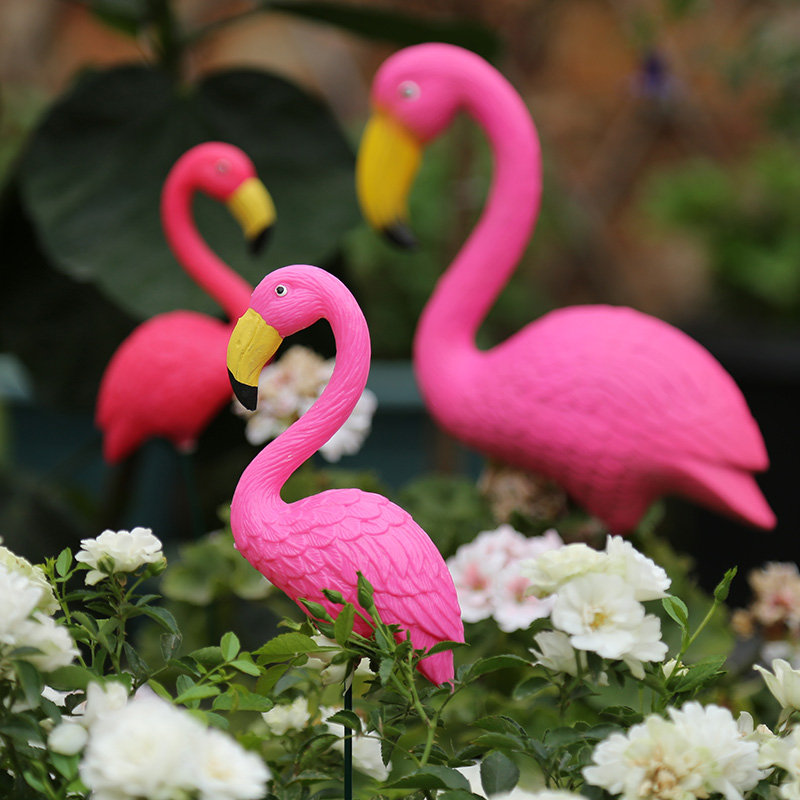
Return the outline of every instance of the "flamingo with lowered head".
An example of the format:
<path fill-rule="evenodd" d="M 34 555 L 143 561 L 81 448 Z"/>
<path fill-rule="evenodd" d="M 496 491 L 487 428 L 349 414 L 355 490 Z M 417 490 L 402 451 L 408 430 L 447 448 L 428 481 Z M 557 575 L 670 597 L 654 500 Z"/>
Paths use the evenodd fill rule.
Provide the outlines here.
<path fill-rule="evenodd" d="M 107 462 L 116 464 L 152 437 L 165 437 L 181 450 L 191 449 L 209 422 L 232 397 L 224 365 L 227 344 L 234 322 L 248 307 L 252 286 L 215 255 L 199 234 L 192 217 L 191 204 L 196 190 L 226 204 L 241 226 L 254 251 L 259 251 L 276 216 L 272 199 L 257 177 L 252 161 L 237 147 L 220 142 L 209 142 L 194 147 L 180 157 L 168 174 L 162 193 L 161 216 L 166 238 L 175 256 L 191 277 L 222 307 L 230 323 L 194 311 L 180 310 L 160 314 L 139 325 L 114 353 L 101 379 L 96 410 L 96 423 L 103 433 L 103 453 Z"/>
<path fill-rule="evenodd" d="M 678 494 L 761 528 L 773 528 L 776 519 L 751 474 L 769 466 L 761 433 L 733 379 L 700 344 L 667 323 L 629 308 L 599 305 L 564 308 L 550 312 L 491 349 L 480 351 L 475 344 L 476 332 L 519 261 L 538 216 L 542 180 L 538 133 L 520 96 L 499 72 L 474 53 L 445 44 L 423 44 L 397 52 L 380 67 L 372 86 L 373 115 L 364 133 L 357 163 L 357 189 L 366 220 L 400 244 L 413 241 L 405 225 L 407 197 L 425 145 L 447 128 L 457 111 L 465 111 L 483 128 L 494 156 L 494 175 L 483 213 L 471 235 L 439 281 L 422 314 L 414 340 L 414 367 L 423 398 L 434 419 L 452 435 L 484 454 L 553 479 L 616 533 L 633 529 L 649 505 L 661 495 Z"/>
<path fill-rule="evenodd" d="M 250 305 L 233 330 L 228 350 L 228 368 L 234 392 L 246 408 L 256 409 L 259 374 L 285 338 L 323 318 L 330 322 L 337 348 L 335 367 L 329 383 L 311 409 L 263 449 L 246 468 L 236 488 L 231 507 L 231 526 L 237 548 L 250 563 L 297 603 L 301 599 L 319 602 L 335 617 L 340 609 L 323 596 L 322 589 L 339 590 L 347 602 L 357 604 L 357 572 L 361 572 L 373 586 L 375 603 L 383 621 L 408 631 L 413 647 L 427 649 L 444 640 L 463 641 L 463 627 L 454 584 L 443 559 L 433 542 L 408 513 L 380 495 L 353 489 L 331 490 L 288 504 L 281 499 L 280 490 L 289 476 L 345 423 L 365 387 L 369 370 L 370 342 L 366 322 L 355 299 L 338 279 L 317 267 L 296 265 L 273 271 L 255 288 Z M 447 650 L 421 660 L 419 671 L 438 686 L 453 679 L 453 653 Z M 371 632 L 368 623 L 356 616 L 354 631 L 368 637 Z"/>

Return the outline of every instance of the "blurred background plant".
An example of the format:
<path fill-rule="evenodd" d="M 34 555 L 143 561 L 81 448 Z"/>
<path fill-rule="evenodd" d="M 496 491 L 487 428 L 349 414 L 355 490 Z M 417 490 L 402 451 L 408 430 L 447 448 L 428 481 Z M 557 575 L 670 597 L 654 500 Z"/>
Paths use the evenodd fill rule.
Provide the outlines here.
<path fill-rule="evenodd" d="M 181 152 L 204 138 L 224 138 L 246 149 L 275 199 L 279 218 L 270 250 L 256 261 L 243 254 L 239 233 L 223 208 L 198 200 L 198 226 L 217 252 L 252 282 L 284 262 L 312 261 L 338 274 L 354 290 L 370 322 L 376 360 L 371 387 L 380 400 L 372 436 L 358 455 L 344 457 L 342 465 L 383 483 L 450 549 L 500 521 L 473 488 L 481 462 L 438 433 L 423 412 L 406 364 L 417 319 L 436 279 L 469 232 L 483 201 L 492 165 L 485 145 L 470 124 L 459 125 L 427 155 L 411 203 L 421 247 L 412 255 L 394 252 L 360 223 L 352 186 L 353 150 L 367 112 L 369 83 L 379 62 L 397 46 L 428 40 L 456 41 L 493 60 L 521 91 L 539 128 L 545 161 L 544 207 L 532 245 L 480 334 L 484 343 L 496 342 L 552 307 L 581 302 L 626 303 L 699 332 L 725 303 L 737 316 L 721 340 L 704 340 L 739 381 L 763 430 L 775 466 L 762 484 L 781 521 L 777 536 L 759 539 L 761 558 L 783 559 L 797 510 L 789 489 L 800 433 L 792 422 L 800 369 L 776 360 L 792 347 L 783 341 L 749 357 L 750 329 L 741 314 L 782 320 L 784 333 L 796 334 L 792 297 L 800 290 L 791 259 L 797 250 L 794 199 L 800 180 L 790 138 L 796 127 L 798 13 L 788 0 L 710 4 L 689 0 L 554 0 L 322 2 L 223 0 L 9 0 L 0 9 L 0 239 L 3 243 L 3 290 L 0 294 L 1 417 L 0 524 L 9 544 L 38 559 L 100 528 L 142 524 L 161 530 L 169 548 L 217 527 L 217 514 L 252 454 L 238 420 L 226 411 L 209 427 L 192 459 L 192 483 L 171 447 L 155 441 L 115 471 L 103 467 L 91 416 L 101 371 L 118 343 L 141 320 L 173 307 L 218 311 L 172 261 L 160 230 L 157 199 L 167 170 Z M 751 531 L 670 500 L 661 530 L 694 554 L 708 586 L 734 561 L 752 557 Z M 326 357 L 334 354 L 324 325 L 304 340 Z M 543 530 L 523 509 L 512 521 L 526 532 Z M 776 417 L 773 402 L 776 390 L 791 417 Z"/>

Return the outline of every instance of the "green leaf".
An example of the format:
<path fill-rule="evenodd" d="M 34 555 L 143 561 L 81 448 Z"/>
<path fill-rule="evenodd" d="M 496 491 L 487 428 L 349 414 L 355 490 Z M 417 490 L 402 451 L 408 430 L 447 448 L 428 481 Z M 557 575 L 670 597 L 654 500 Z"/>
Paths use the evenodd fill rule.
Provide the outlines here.
<path fill-rule="evenodd" d="M 314 640 L 303 634 L 292 632 L 279 635 L 268 642 L 254 653 L 264 662 L 283 660 L 294 657 L 300 654 L 311 653 L 320 649 Z"/>
<path fill-rule="evenodd" d="M 259 677 L 262 673 L 262 669 L 252 662 L 245 659 L 238 659 L 230 662 L 230 666 L 245 674 L 255 677 Z"/>
<path fill-rule="evenodd" d="M 150 617 L 156 621 L 169 632 L 179 637 L 180 633 L 177 623 L 172 613 L 165 608 L 156 606 L 148 606 L 140 609 L 142 613 Z"/>
<path fill-rule="evenodd" d="M 227 632 L 222 637 L 220 644 L 222 654 L 225 661 L 231 661 L 236 657 L 240 649 L 240 643 L 238 637 L 232 632 Z"/>
<path fill-rule="evenodd" d="M 526 752 L 526 740 L 519 736 L 500 733 L 487 733 L 480 735 L 473 740 L 473 744 L 481 747 L 522 752 Z"/>
<path fill-rule="evenodd" d="M 449 641 L 445 640 L 436 644 L 427 651 L 427 655 L 431 656 L 441 652 L 452 651 L 460 648 L 469 647 L 469 644 L 465 642 Z"/>
<path fill-rule="evenodd" d="M 536 676 L 524 680 L 515 687 L 512 693 L 512 699 L 519 700 L 529 698 L 545 690 L 550 688 L 554 685 L 552 681 L 543 677 Z"/>
<path fill-rule="evenodd" d="M 719 674 L 726 660 L 726 655 L 713 655 L 705 658 L 692 665 L 688 665 L 686 673 L 678 677 L 673 689 L 677 692 L 687 692 L 698 688 L 706 684 Z"/>
<path fill-rule="evenodd" d="M 678 624 L 682 631 L 688 631 L 689 626 L 688 609 L 684 602 L 680 598 L 673 596 L 662 597 L 662 604 L 665 610 L 672 619 Z"/>
<path fill-rule="evenodd" d="M 260 694 L 266 696 L 270 695 L 271 691 L 280 679 L 288 670 L 288 665 L 284 664 L 279 664 L 268 668 L 264 674 L 256 681 L 256 691 Z"/>
<path fill-rule="evenodd" d="M 442 792 L 437 795 L 437 800 L 476 800 L 477 795 L 470 792 L 458 789 L 459 790 L 451 790 Z"/>
<path fill-rule="evenodd" d="M 362 729 L 360 719 L 354 712 L 346 710 L 340 710 L 326 719 L 326 722 L 341 725 L 360 734 Z"/>
<path fill-rule="evenodd" d="M 459 771 L 444 766 L 434 765 L 427 765 L 416 770 L 385 786 L 387 789 L 419 789 L 424 791 L 448 789 L 470 791 L 469 781 Z"/>
<path fill-rule="evenodd" d="M 336 642 L 342 647 L 346 646 L 353 629 L 355 616 L 355 608 L 352 604 L 348 603 L 340 611 L 334 623 L 334 634 Z"/>
<path fill-rule="evenodd" d="M 165 662 L 167 662 L 175 656 L 179 649 L 182 641 L 181 637 L 173 634 L 163 633 L 160 637 L 160 644 L 162 656 Z"/>
<path fill-rule="evenodd" d="M 480 660 L 473 664 L 469 672 L 468 680 L 473 680 L 483 675 L 502 669 L 523 666 L 530 667 L 530 661 L 515 655 L 509 654 L 505 654 L 490 657 Z"/>
<path fill-rule="evenodd" d="M 23 200 L 49 259 L 60 269 L 80 281 L 91 281 L 136 320 L 179 307 L 219 314 L 217 304 L 180 269 L 165 242 L 159 215 L 160 193 L 168 171 L 183 152 L 201 141 L 216 140 L 231 142 L 249 154 L 275 201 L 278 215 L 268 261 L 247 255 L 244 236 L 224 205 L 198 196 L 195 208 L 198 227 L 214 251 L 252 284 L 259 282 L 270 266 L 291 263 L 324 263 L 336 247 L 341 235 L 359 221 L 353 181 L 354 156 L 327 106 L 279 76 L 244 70 L 213 73 L 194 85 L 174 84 L 165 72 L 147 67 L 126 66 L 86 74 L 52 106 L 51 110 L 31 138 L 19 172 Z"/>
<path fill-rule="evenodd" d="M 128 642 L 124 642 L 123 647 L 129 665 L 135 676 L 140 679 L 148 674 L 150 670 L 149 665 L 140 657 L 138 653 Z"/>
<path fill-rule="evenodd" d="M 80 665 L 68 665 L 59 668 L 48 674 L 48 685 L 56 689 L 64 691 L 77 690 L 85 690 L 89 683 L 97 678 L 94 672 Z"/>
<path fill-rule="evenodd" d="M 498 751 L 494 751 L 487 754 L 482 760 L 480 766 L 481 784 L 488 796 L 495 794 L 510 792 L 518 783 L 520 775 L 519 768 L 509 757 Z"/>
<path fill-rule="evenodd" d="M 32 708 L 38 708 L 39 706 L 43 684 L 43 680 L 39 672 L 34 665 L 29 662 L 23 660 L 13 661 L 13 666 L 24 692 L 27 703 Z"/>
<path fill-rule="evenodd" d="M 207 668 L 213 668 L 222 664 L 225 662 L 221 647 L 217 646 L 210 646 L 196 650 L 189 654 L 188 658 L 192 659 Z"/>
<path fill-rule="evenodd" d="M 59 773 L 68 780 L 74 780 L 78 775 L 78 767 L 80 760 L 80 754 L 69 756 L 63 755 L 50 750 L 49 757 L 51 762 Z"/>
<path fill-rule="evenodd" d="M 216 710 L 227 711 L 235 710 L 242 711 L 253 711 L 262 713 L 270 710 L 274 704 L 272 700 L 257 693 L 249 691 L 246 687 L 240 686 L 236 686 L 215 698 L 212 708 Z"/>
<path fill-rule="evenodd" d="M 263 0 L 263 6 L 267 9 L 278 10 L 338 26 L 366 38 L 388 41 L 403 47 L 429 41 L 450 43 L 473 50 L 488 59 L 495 58 L 499 49 L 499 39 L 495 33 L 479 23 L 457 17 L 444 20 L 434 19 L 366 5 L 335 4 L 326 2 L 274 0 Z"/>
<path fill-rule="evenodd" d="M 155 679 L 151 678 L 148 682 L 148 684 L 159 697 L 167 702 L 172 703 L 172 697 L 163 685 Z"/>
<path fill-rule="evenodd" d="M 68 548 L 64 548 L 59 555 L 56 561 L 55 568 L 58 575 L 63 578 L 67 575 L 70 569 L 73 559 L 71 550 Z"/>
<path fill-rule="evenodd" d="M 196 685 L 190 687 L 183 691 L 176 697 L 175 702 L 179 704 L 183 704 L 211 697 L 215 697 L 220 694 L 221 690 L 216 686 L 210 685 Z"/>

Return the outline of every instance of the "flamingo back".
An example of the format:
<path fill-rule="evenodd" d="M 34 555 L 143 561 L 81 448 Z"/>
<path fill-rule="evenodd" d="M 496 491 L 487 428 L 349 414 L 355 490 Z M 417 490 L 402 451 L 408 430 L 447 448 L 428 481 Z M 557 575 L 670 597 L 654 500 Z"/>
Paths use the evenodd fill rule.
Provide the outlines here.
<path fill-rule="evenodd" d="M 428 382 L 428 403 L 441 424 L 473 447 L 512 464 L 548 475 L 563 485 L 577 500 L 619 532 L 633 527 L 651 502 L 663 494 L 680 493 L 766 528 L 774 526 L 774 517 L 749 472 L 764 470 L 769 462 L 760 432 L 735 381 L 704 347 L 671 325 L 629 308 L 605 306 L 577 306 L 551 312 L 489 351 L 474 352 L 456 389 L 452 381 Z"/>

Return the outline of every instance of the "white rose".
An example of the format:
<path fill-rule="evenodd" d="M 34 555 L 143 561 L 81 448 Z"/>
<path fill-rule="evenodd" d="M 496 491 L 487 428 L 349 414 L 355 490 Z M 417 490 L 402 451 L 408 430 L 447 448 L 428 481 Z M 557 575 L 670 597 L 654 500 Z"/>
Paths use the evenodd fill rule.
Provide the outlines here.
<path fill-rule="evenodd" d="M 582 543 L 575 543 L 544 552 L 536 558 L 523 561 L 520 565 L 520 572 L 530 580 L 529 593 L 541 598 L 557 592 L 564 585 L 578 577 L 598 570 L 600 564 L 606 559 L 606 555 Z"/>
<path fill-rule="evenodd" d="M 773 673 L 768 671 L 759 665 L 755 665 L 755 669 L 759 671 L 764 679 L 770 692 L 774 695 L 783 708 L 800 710 L 800 671 L 792 669 L 788 662 L 782 659 L 775 659 L 772 663 Z"/>
<path fill-rule="evenodd" d="M 568 635 L 560 631 L 545 631 L 536 635 L 534 639 L 540 652 L 531 651 L 535 658 L 536 662 L 552 672 L 568 674 L 575 677 L 579 674 L 579 668 L 584 675 L 588 675 L 588 666 L 586 654 L 573 648 Z M 608 684 L 607 674 L 603 672 L 599 675 L 598 684 L 604 686 Z"/>
<path fill-rule="evenodd" d="M 39 566 L 31 564 L 27 559 L 15 554 L 7 548 L 0 546 L 0 564 L 11 572 L 15 572 L 23 576 L 34 586 L 39 588 L 41 592 L 36 608 L 46 614 L 51 615 L 57 611 L 59 606 L 54 594 L 53 589 L 44 572 Z"/>
<path fill-rule="evenodd" d="M 641 553 L 636 550 L 630 542 L 619 536 L 608 536 L 606 546 L 606 553 L 608 557 L 604 565 L 604 570 L 621 576 L 627 583 L 633 587 L 635 599 L 642 602 L 665 597 L 672 582 L 663 569 Z"/>
<path fill-rule="evenodd" d="M 571 644 L 577 649 L 593 651 L 604 657 L 617 659 L 630 652 L 635 645 L 635 638 L 645 617 L 644 608 L 634 597 L 633 590 L 620 576 L 598 573 L 589 573 L 573 579 L 559 590 L 551 617 L 555 627 L 570 635 Z"/>
<path fill-rule="evenodd" d="M 82 750 L 88 738 L 88 734 L 85 728 L 81 725 L 71 721 L 64 721 L 53 729 L 49 735 L 47 743 L 50 750 L 57 753 L 65 755 L 74 755 Z"/>
<path fill-rule="evenodd" d="M 299 695 L 291 704 L 284 704 L 276 705 L 269 711 L 262 714 L 262 718 L 273 735 L 281 736 L 291 730 L 301 730 L 307 726 L 310 720 L 310 715 L 306 698 Z"/>
<path fill-rule="evenodd" d="M 258 800 L 263 797 L 266 791 L 266 784 L 270 777 L 269 769 L 259 756 L 246 750 L 228 735 L 213 729 L 208 729 L 199 742 L 199 751 L 195 754 L 196 762 L 195 782 L 200 792 L 200 800 Z"/>
<path fill-rule="evenodd" d="M 95 539 L 84 539 L 81 543 L 81 549 L 76 555 L 76 560 L 92 567 L 85 577 L 86 584 L 93 585 L 110 575 L 116 573 L 129 573 L 135 571 L 145 564 L 161 562 L 164 558 L 160 540 L 152 534 L 150 529 L 135 527 L 130 532 L 106 530 Z"/>

